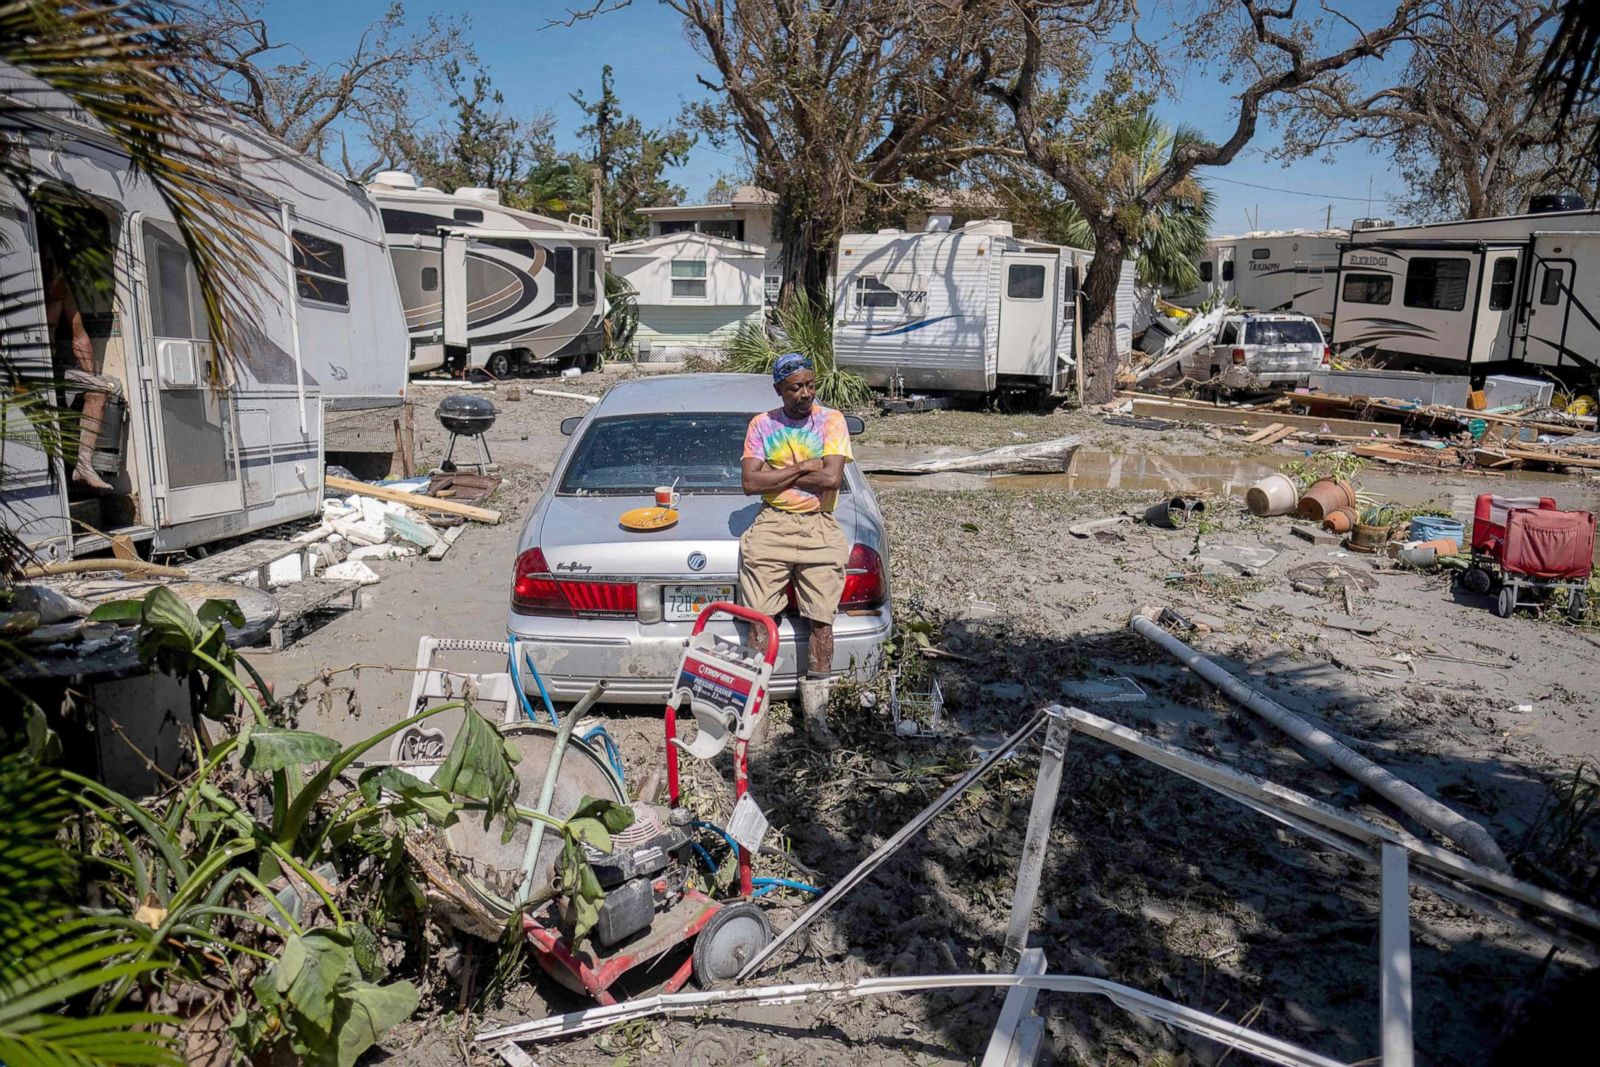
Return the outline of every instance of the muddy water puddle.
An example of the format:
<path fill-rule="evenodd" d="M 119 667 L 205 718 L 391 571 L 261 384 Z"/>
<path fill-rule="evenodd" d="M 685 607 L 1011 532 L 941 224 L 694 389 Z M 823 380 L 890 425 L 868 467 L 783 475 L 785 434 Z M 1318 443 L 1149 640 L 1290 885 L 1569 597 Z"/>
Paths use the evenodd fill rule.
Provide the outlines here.
<path fill-rule="evenodd" d="M 1275 465 L 1230 457 L 1136 454 L 1126 454 L 1078 450 L 1065 472 L 1037 474 L 991 474 L 953 473 L 919 476 L 879 474 L 869 475 L 872 485 L 884 487 L 914 485 L 929 489 L 984 489 L 1021 491 L 1044 490 L 1150 490 L 1201 495 L 1241 495 L 1259 479 L 1277 470 Z M 922 451 L 910 461 L 933 458 L 928 451 Z M 873 455 L 873 459 L 888 460 L 887 456 Z"/>

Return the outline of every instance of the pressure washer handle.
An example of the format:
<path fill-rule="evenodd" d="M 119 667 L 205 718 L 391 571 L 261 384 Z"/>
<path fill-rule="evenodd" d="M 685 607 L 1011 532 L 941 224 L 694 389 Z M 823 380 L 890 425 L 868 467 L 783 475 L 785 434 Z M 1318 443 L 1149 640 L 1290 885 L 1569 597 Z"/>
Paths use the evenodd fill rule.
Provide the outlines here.
<path fill-rule="evenodd" d="M 707 624 L 715 615 L 723 614 L 742 619 L 752 625 L 759 623 L 764 626 L 767 637 L 764 654 L 768 666 L 775 666 L 778 653 L 778 633 L 776 624 L 771 617 L 748 607 L 728 602 L 714 602 L 702 610 L 696 619 L 691 635 L 697 636 L 702 632 Z"/>

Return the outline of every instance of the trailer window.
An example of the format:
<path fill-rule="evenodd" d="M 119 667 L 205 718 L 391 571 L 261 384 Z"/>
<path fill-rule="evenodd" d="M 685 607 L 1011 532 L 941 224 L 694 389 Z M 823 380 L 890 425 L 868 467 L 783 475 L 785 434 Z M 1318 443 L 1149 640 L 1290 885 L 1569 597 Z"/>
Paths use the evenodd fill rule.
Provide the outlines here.
<path fill-rule="evenodd" d="M 1370 304 L 1388 304 L 1392 301 L 1393 279 L 1387 275 L 1363 273 L 1354 273 L 1346 276 L 1342 285 L 1341 299 L 1347 303 Z"/>
<path fill-rule="evenodd" d="M 1414 308 L 1453 311 L 1462 310 L 1466 302 L 1467 282 L 1470 271 L 1469 259 L 1463 258 L 1415 257 L 1408 263 L 1403 300 L 1404 306 Z"/>
<path fill-rule="evenodd" d="M 1563 269 L 1547 267 L 1541 284 L 1540 301 L 1541 305 L 1557 305 L 1560 301 L 1564 273 Z"/>
<path fill-rule="evenodd" d="M 421 289 L 429 292 L 436 291 L 439 286 L 439 268 L 429 266 L 421 269 Z"/>
<path fill-rule="evenodd" d="M 881 281 L 878 277 L 869 275 L 860 275 L 855 278 L 853 293 L 853 302 L 856 310 L 873 309 L 892 309 L 899 307 L 900 297 L 898 292 Z"/>
<path fill-rule="evenodd" d="M 1271 251 L 1269 247 L 1259 247 L 1252 250 L 1251 254 L 1251 258 L 1258 261 L 1269 259 L 1271 255 Z"/>
<path fill-rule="evenodd" d="M 1039 264 L 1013 264 L 1008 269 L 1006 294 L 1009 299 L 1026 300 L 1038 300 L 1043 298 L 1045 289 L 1045 267 Z"/>
<path fill-rule="evenodd" d="M 1078 267 L 1074 264 L 1067 266 L 1064 273 L 1065 281 L 1063 292 L 1066 303 L 1073 303 L 1079 290 Z"/>
<path fill-rule="evenodd" d="M 1234 261 L 1230 259 L 1222 261 L 1221 268 L 1221 279 L 1224 281 L 1232 281 L 1234 277 Z"/>
<path fill-rule="evenodd" d="M 1517 261 L 1515 257 L 1498 257 L 1493 264 L 1489 300 L 1489 310 L 1504 310 L 1510 307 L 1514 288 Z"/>
<path fill-rule="evenodd" d="M 481 209 L 457 208 L 452 211 L 452 216 L 454 220 L 460 222 L 479 223 L 484 220 L 484 213 Z"/>
<path fill-rule="evenodd" d="M 1212 281 L 1214 276 L 1214 266 L 1212 262 L 1208 260 L 1198 264 L 1199 279 L 1203 283 L 1208 283 Z"/>
<path fill-rule="evenodd" d="M 597 289 L 595 276 L 596 272 L 595 253 L 594 248 L 580 248 L 577 255 L 577 287 L 578 305 L 583 306 L 593 306 L 596 302 Z"/>
<path fill-rule="evenodd" d="M 341 245 L 306 232 L 292 230 L 293 255 L 299 299 L 348 308 L 350 302 L 344 251 Z"/>
<path fill-rule="evenodd" d="M 554 305 L 558 307 L 572 306 L 574 292 L 573 283 L 573 251 L 571 247 L 562 247 L 554 250 L 551 259 L 554 278 Z"/>
<path fill-rule="evenodd" d="M 690 299 L 703 300 L 707 298 L 706 260 L 676 260 L 671 261 L 671 294 L 674 299 Z"/>

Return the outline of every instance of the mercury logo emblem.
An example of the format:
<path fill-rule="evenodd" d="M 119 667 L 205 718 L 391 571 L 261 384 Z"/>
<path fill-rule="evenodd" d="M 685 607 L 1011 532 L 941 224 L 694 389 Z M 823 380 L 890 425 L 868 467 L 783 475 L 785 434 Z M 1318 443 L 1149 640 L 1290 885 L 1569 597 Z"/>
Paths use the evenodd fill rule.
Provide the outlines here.
<path fill-rule="evenodd" d="M 697 572 L 703 570 L 707 563 L 707 559 L 703 552 L 697 551 L 693 551 L 688 557 L 687 563 L 690 570 Z"/>

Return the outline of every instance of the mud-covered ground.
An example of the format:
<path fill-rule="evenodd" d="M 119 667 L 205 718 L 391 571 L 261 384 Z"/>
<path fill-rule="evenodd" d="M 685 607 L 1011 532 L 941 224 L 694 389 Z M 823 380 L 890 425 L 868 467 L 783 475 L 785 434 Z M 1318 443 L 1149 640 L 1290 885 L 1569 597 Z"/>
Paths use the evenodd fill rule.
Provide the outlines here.
<path fill-rule="evenodd" d="M 752 766 L 753 788 L 792 859 L 762 856 L 762 869 L 829 885 L 891 835 L 972 763 L 973 753 L 1045 702 L 1065 702 L 1429 839 L 1428 833 L 1337 773 L 1312 765 L 1269 727 L 1215 692 L 1125 626 L 1137 606 L 1170 606 L 1200 627 L 1187 638 L 1284 704 L 1488 828 L 1522 876 L 1595 903 L 1597 842 L 1582 805 L 1562 802 L 1575 769 L 1600 754 L 1600 637 L 1551 617 L 1498 620 L 1485 598 L 1454 590 L 1447 577 L 1375 568 L 1370 560 L 1292 537 L 1289 521 L 1250 519 L 1233 493 L 1295 455 L 1247 446 L 1202 429 L 1144 430 L 1078 411 L 1024 417 L 957 411 L 871 419 L 857 456 L 903 459 L 1078 434 L 1085 450 L 1070 478 L 875 480 L 891 534 L 894 603 L 905 633 L 895 652 L 913 686 L 938 678 L 952 731 L 941 739 L 896 739 L 883 706 L 844 686 L 834 704 L 844 749 L 824 755 L 789 730 L 786 708 Z M 1377 1055 L 1377 874 L 1221 797 L 1080 736 L 1071 741 L 1034 931 L 1053 972 L 1108 977 L 1353 1062 Z M 996 969 L 1037 759 L 1033 748 L 999 767 L 824 918 L 767 981 Z M 524 400 L 507 401 L 489 440 L 508 480 L 497 501 L 507 521 L 469 530 L 443 562 L 386 562 L 361 611 L 339 617 L 261 665 L 280 686 L 350 663 L 410 665 L 420 634 L 500 638 L 517 529 L 563 442 L 556 424 L 583 404 L 527 394 L 529 386 L 597 393 L 631 371 L 613 370 L 574 381 L 519 383 Z M 965 1063 L 980 1057 L 1000 1006 L 997 994 L 943 991 L 923 995 L 721 1011 L 699 1019 L 649 1020 L 532 1049 L 540 1064 Z M 1548 948 L 1417 888 L 1411 911 L 1419 1064 L 1481 1063 L 1530 991 Z M 1049 1061 L 1102 1064 L 1217 1063 L 1223 1050 L 1090 998 L 1044 994 Z M 1576 478 L 1398 477 L 1370 470 L 1363 489 L 1407 504 L 1438 503 L 1468 517 L 1476 492 L 1539 492 L 1567 506 L 1600 507 L 1599 483 Z M 307 712 L 305 723 L 353 739 L 400 718 L 410 675 L 365 669 L 356 683 L 359 720 L 344 702 Z M 461 1038 L 483 1024 L 451 1014 L 457 995 L 442 991 L 438 1015 L 404 1026 L 384 1043 L 396 1063 L 461 1063 Z M 1185 489 L 1208 495 L 1204 520 L 1178 531 L 1130 523 L 1084 539 L 1067 534 L 1071 523 L 1129 512 Z M 635 783 L 658 763 L 658 714 L 611 709 L 605 714 Z M 497 1024 L 577 1008 L 585 1004 L 530 971 L 486 1017 Z M 1292 590 L 1290 569 L 1320 560 L 1343 564 L 1370 586 L 1350 601 Z M 690 790 L 714 817 L 727 812 L 727 763 L 697 768 Z M 1080 696 L 1085 680 L 1129 677 L 1148 695 L 1136 703 L 1096 703 Z M 1223 560 L 1239 547 L 1278 553 L 1247 576 Z M 806 901 L 796 894 L 776 900 L 771 919 L 781 929 Z M 419 433 L 419 457 L 442 453 L 442 433 Z M 1549 985 L 1571 974 L 1558 956 Z"/>

